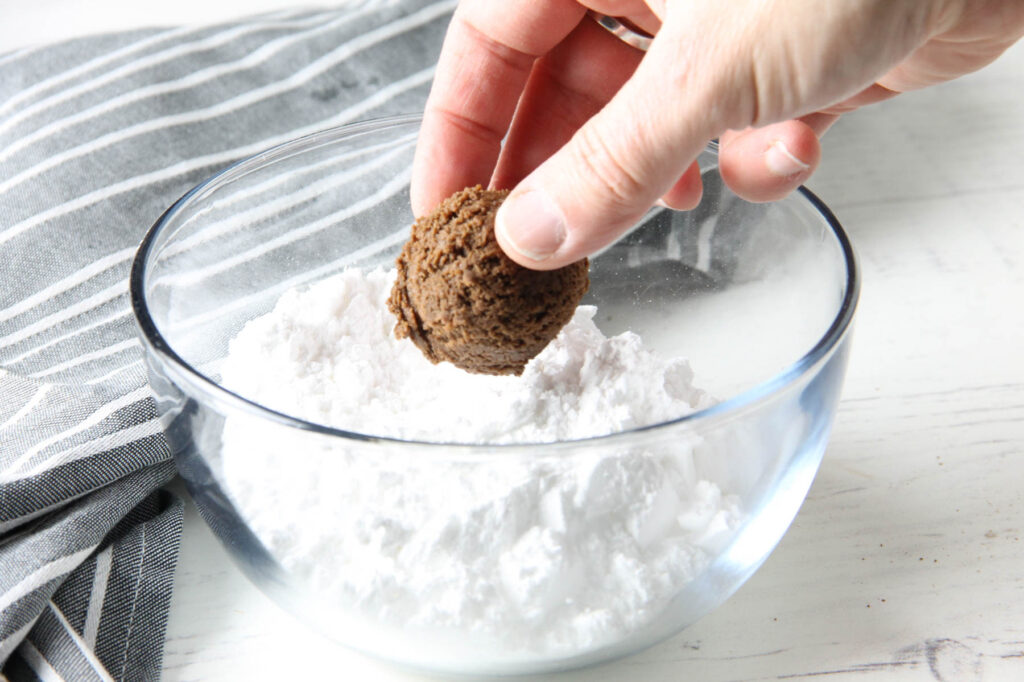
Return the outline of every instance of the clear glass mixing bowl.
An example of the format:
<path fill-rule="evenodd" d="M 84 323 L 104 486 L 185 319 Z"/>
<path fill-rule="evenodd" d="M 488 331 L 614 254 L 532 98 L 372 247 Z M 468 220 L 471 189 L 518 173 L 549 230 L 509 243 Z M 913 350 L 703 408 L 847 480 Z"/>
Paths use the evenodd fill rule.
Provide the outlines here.
<path fill-rule="evenodd" d="M 411 226 L 407 181 L 420 119 L 403 117 L 345 126 L 292 141 L 232 166 L 188 192 L 158 220 L 141 244 L 131 275 L 131 294 L 157 405 L 182 477 L 205 520 L 254 584 L 304 620 L 350 647 L 413 668 L 448 673 L 523 673 L 573 668 L 636 652 L 681 630 L 722 603 L 757 569 L 782 537 L 804 499 L 823 455 L 842 384 L 859 282 L 850 243 L 830 211 L 806 189 L 772 204 L 749 204 L 732 195 L 719 179 L 713 145 L 700 159 L 705 190 L 701 205 L 691 212 L 654 211 L 624 239 L 592 259 L 591 287 L 584 302 L 598 306 L 597 325 L 608 335 L 631 329 L 662 355 L 688 357 L 699 385 L 720 399 L 714 406 L 670 422 L 601 437 L 559 443 L 503 445 L 407 441 L 336 429 L 267 408 L 221 387 L 219 369 L 231 340 L 246 322 L 269 311 L 284 291 L 312 283 L 349 267 L 391 266 Z M 429 584 L 432 575 L 471 570 L 457 563 L 473 553 L 464 547 L 443 566 L 391 569 L 403 543 L 460 532 L 452 520 L 487 514 L 499 548 L 476 570 L 473 595 L 455 595 L 461 606 L 453 610 Z M 656 514 L 616 542 L 639 544 L 594 566 L 572 566 L 575 546 L 556 546 L 560 537 L 585 545 L 593 528 L 616 522 L 617 509 L 601 509 L 602 493 L 631 494 L 630 467 L 662 466 L 664 482 L 634 494 L 660 496 Z M 586 493 L 530 513 L 505 513 L 504 501 L 525 474 L 564 492 L 586 478 Z M 620 574 L 606 588 L 643 577 L 651 594 L 607 612 L 579 605 L 602 589 L 601 576 L 579 577 L 611 566 Z M 550 560 L 561 566 L 530 584 L 530 569 L 517 559 L 525 538 L 540 534 L 556 543 Z M 378 523 L 397 487 L 416 499 L 418 519 L 410 528 Z M 353 537 L 366 537 L 357 562 L 333 555 L 329 566 L 348 566 L 330 576 L 309 561 L 296 569 L 295 557 L 345 551 Z M 364 492 L 340 496 L 295 493 L 345 476 L 367 481 Z M 487 476 L 499 490 L 487 501 L 465 496 L 463 486 Z M 701 516 L 709 498 L 732 513 Z M 323 544 L 324 529 L 336 529 L 348 540 Z M 595 473 L 595 462 L 617 462 L 614 474 Z M 229 451 L 242 432 L 252 452 Z M 315 529 L 320 545 L 306 543 L 306 529 Z M 439 470 L 452 484 L 436 491 Z M 391 493 L 377 495 L 383 480 Z"/>

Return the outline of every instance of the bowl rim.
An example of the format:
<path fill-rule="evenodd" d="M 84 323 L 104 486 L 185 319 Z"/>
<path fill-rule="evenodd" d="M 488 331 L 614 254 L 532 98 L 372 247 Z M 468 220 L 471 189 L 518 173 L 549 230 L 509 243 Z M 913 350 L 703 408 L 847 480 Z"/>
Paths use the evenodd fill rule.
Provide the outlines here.
<path fill-rule="evenodd" d="M 372 131 L 419 123 L 422 118 L 418 113 L 370 119 L 329 128 L 287 141 L 240 160 L 215 173 L 190 189 L 170 206 L 146 232 L 133 259 L 129 280 L 129 292 L 132 310 L 144 349 L 157 358 L 192 390 L 226 409 L 244 413 L 305 431 L 349 440 L 434 449 L 462 448 L 470 451 L 487 450 L 505 452 L 542 448 L 554 450 L 586 443 L 607 443 L 641 434 L 656 434 L 684 424 L 695 426 L 731 419 L 799 382 L 815 367 L 829 358 L 849 331 L 859 297 L 861 277 L 852 243 L 836 217 L 819 197 L 802 185 L 793 193 L 808 203 L 825 221 L 840 247 L 846 271 L 844 296 L 831 323 L 825 332 L 807 352 L 773 376 L 710 406 L 680 417 L 612 433 L 571 440 L 500 443 L 471 443 L 455 441 L 427 441 L 364 433 L 329 426 L 299 418 L 265 406 L 222 386 L 182 358 L 160 332 L 145 300 L 146 266 L 157 240 L 176 215 L 197 196 L 248 172 L 313 148 Z M 707 144 L 706 150 L 717 155 L 718 145 L 714 140 Z"/>

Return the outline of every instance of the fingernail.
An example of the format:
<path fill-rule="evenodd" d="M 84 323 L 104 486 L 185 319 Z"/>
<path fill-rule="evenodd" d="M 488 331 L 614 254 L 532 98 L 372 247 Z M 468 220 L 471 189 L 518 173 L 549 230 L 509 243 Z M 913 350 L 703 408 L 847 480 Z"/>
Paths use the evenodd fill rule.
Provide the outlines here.
<path fill-rule="evenodd" d="M 545 260 L 555 253 L 566 238 L 565 223 L 560 210 L 545 192 L 538 190 L 528 190 L 511 194 L 501 206 L 495 218 L 495 229 L 501 236 L 505 243 L 527 258 L 537 261 Z"/>
<path fill-rule="evenodd" d="M 769 147 L 764 156 L 766 166 L 770 174 L 781 177 L 789 177 L 810 170 L 810 165 L 797 158 L 781 140 L 777 140 Z"/>

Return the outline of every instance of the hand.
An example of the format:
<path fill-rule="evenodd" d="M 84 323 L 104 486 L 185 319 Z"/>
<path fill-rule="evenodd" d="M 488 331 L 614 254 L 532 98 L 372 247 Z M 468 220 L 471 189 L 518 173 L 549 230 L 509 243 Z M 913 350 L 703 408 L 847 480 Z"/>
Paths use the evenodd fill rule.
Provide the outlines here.
<path fill-rule="evenodd" d="M 788 194 L 812 174 L 821 158 L 818 139 L 840 114 L 903 92 L 949 80 L 987 65 L 1024 33 L 1024 2 L 1013 0 L 744 0 L 725 4 L 711 0 L 464 0 L 456 11 L 446 37 L 425 113 L 413 169 L 412 204 L 417 216 L 431 210 L 441 199 L 466 186 L 478 184 L 515 188 L 496 216 L 498 242 L 513 260 L 533 269 L 553 269 L 587 256 L 615 240 L 658 200 L 677 209 L 693 208 L 700 200 L 700 176 L 694 161 L 709 139 L 720 138 L 720 170 L 727 185 L 750 201 L 774 200 Z M 587 8 L 625 17 L 655 37 L 646 53 L 632 48 L 584 16 Z"/>

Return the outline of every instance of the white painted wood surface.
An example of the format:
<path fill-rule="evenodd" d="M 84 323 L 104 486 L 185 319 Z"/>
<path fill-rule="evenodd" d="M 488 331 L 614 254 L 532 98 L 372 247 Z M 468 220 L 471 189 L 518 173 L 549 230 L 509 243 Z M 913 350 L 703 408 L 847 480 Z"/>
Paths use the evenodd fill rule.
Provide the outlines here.
<path fill-rule="evenodd" d="M 851 364 L 832 440 L 818 477 L 794 525 L 762 569 L 722 608 L 662 645 L 616 663 L 564 675 L 533 678 L 544 682 L 813 679 L 959 682 L 1024 680 L 1024 83 L 1024 44 L 1018 44 L 994 66 L 954 83 L 909 95 L 848 117 L 826 136 L 824 166 L 808 185 L 830 205 L 853 237 L 864 275 Z M 354 654 L 310 632 L 254 589 L 234 567 L 190 507 L 187 517 L 165 649 L 165 680 L 332 679 L 372 682 L 426 680 Z M 84 3 L 0 1 L 6 28 L 16 14 L 21 28 L 3 33 L 4 47 L 122 25 L 124 15 L 108 9 L 126 1 Z M 198 21 L 208 15 L 210 3 L 189 2 L 174 4 L 173 21 Z M 233 0 L 217 3 L 217 18 L 288 3 L 262 0 L 255 5 Z M 87 20 L 31 24 L 56 8 L 66 13 L 89 11 Z"/>

